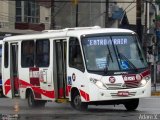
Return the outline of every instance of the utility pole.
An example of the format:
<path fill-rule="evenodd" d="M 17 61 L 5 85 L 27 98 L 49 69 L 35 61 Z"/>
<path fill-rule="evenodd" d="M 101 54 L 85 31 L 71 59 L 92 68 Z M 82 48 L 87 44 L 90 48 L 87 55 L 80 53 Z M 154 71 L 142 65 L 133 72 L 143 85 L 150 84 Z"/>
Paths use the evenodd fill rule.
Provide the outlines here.
<path fill-rule="evenodd" d="M 153 78 L 154 76 L 154 84 L 155 90 L 156 92 L 156 88 L 157 76 L 157 58 L 156 60 L 158 51 L 157 47 L 157 43 L 158 41 L 157 38 L 157 34 L 156 36 L 157 32 L 157 9 L 155 5 L 155 3 L 154 5 L 151 1 L 150 3 L 154 9 L 155 11 L 155 34 L 154 38 L 152 42 L 153 44 L 153 50 L 154 60 L 153 64 L 154 72 Z"/>
<path fill-rule="evenodd" d="M 142 45 L 146 59 L 148 54 L 147 49 L 147 45 L 148 39 L 147 41 L 148 37 L 148 30 L 149 26 L 148 28 L 149 20 L 149 11 L 148 6 L 149 8 L 148 4 L 149 4 L 147 0 L 143 2 L 145 2 L 145 20 L 144 31 L 142 39 Z"/>
<path fill-rule="evenodd" d="M 147 36 L 147 30 L 148 30 L 147 26 L 148 16 L 148 1 L 145 1 L 145 33 Z"/>
<path fill-rule="evenodd" d="M 108 12 L 109 4 L 109 0 L 106 0 L 106 4 L 105 17 L 105 26 L 107 29 L 108 25 L 108 16 L 109 16 Z"/>
<path fill-rule="evenodd" d="M 79 12 L 78 6 L 78 2 L 80 1 L 76 0 L 71 0 L 72 4 L 76 7 L 76 11 L 75 18 L 76 16 L 75 21 L 75 27 L 76 27 L 80 26 L 78 24 L 78 18 L 79 20 L 78 15 L 78 10 Z"/>
<path fill-rule="evenodd" d="M 141 45 L 142 43 L 142 30 L 141 17 L 141 0 L 136 0 L 136 31 L 140 39 Z"/>
<path fill-rule="evenodd" d="M 54 0 L 51 0 L 51 18 L 50 29 L 54 29 L 55 25 L 55 21 L 54 18 L 55 20 L 54 15 Z"/>
<path fill-rule="evenodd" d="M 78 2 L 76 5 L 76 27 L 78 27 Z"/>

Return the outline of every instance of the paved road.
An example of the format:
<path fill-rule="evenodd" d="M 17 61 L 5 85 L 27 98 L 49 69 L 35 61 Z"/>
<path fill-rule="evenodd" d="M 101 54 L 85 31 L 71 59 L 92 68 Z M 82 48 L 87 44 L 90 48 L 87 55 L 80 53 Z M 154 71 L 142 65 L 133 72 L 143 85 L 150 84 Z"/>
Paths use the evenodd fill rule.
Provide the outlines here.
<path fill-rule="evenodd" d="M 87 111 L 78 111 L 71 108 L 70 104 L 66 103 L 58 103 L 60 104 L 54 103 L 47 103 L 45 108 L 29 108 L 27 105 L 27 101 L 23 100 L 15 99 L 4 98 L 0 98 L 0 110 L 1 118 L 5 120 L 7 119 L 14 120 L 20 119 L 21 120 L 54 120 L 103 120 L 151 120 L 160 120 L 160 97 L 152 97 L 150 98 L 146 98 L 140 99 L 140 104 L 137 110 L 132 112 L 128 112 L 123 105 L 117 105 L 114 107 L 113 105 L 101 106 L 89 106 L 89 110 Z M 18 117 L 17 119 L 17 115 L 18 113 Z"/>

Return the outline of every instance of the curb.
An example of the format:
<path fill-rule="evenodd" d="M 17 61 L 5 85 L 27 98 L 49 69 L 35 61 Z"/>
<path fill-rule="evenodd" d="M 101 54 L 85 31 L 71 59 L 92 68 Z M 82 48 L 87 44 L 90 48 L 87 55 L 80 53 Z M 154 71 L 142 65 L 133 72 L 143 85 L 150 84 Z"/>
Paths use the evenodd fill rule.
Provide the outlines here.
<path fill-rule="evenodd" d="M 152 92 L 151 95 L 152 96 L 160 96 L 160 91 L 154 91 L 156 92 Z"/>

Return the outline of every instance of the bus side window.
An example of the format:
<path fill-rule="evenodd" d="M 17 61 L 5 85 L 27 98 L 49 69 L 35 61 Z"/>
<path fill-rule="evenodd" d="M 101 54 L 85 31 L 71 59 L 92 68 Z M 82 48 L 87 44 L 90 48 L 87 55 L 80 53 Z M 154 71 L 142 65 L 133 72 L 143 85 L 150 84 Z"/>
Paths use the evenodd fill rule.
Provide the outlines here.
<path fill-rule="evenodd" d="M 49 48 L 50 43 L 49 45 L 49 40 L 47 39 L 43 39 L 45 40 L 37 40 L 36 43 L 36 66 L 41 67 L 48 67 L 49 65 L 49 55 L 50 51 L 49 53 L 50 46 Z"/>
<path fill-rule="evenodd" d="M 70 38 L 69 43 L 69 63 L 70 67 L 73 67 L 81 70 L 84 71 L 84 66 L 83 62 L 82 55 L 78 39 L 76 38 L 72 38 L 74 37 Z"/>
<path fill-rule="evenodd" d="M 22 45 L 21 52 L 22 50 L 21 61 L 21 66 L 24 67 L 34 67 L 34 40 L 30 40 L 26 41 L 22 41 Z"/>
<path fill-rule="evenodd" d="M 5 42 L 4 47 L 4 65 L 6 69 L 8 66 L 8 42 Z"/>

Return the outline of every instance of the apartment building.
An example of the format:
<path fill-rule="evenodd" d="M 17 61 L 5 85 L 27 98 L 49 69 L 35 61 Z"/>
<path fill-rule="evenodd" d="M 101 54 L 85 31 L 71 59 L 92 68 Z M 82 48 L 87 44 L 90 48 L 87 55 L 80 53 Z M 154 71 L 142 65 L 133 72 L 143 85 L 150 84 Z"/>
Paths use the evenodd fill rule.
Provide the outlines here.
<path fill-rule="evenodd" d="M 9 1 L 5 0 L 7 1 L 0 1 L 0 36 L 4 36 L 4 34 L 9 33 L 17 34 L 32 33 L 36 31 L 40 31 L 45 29 L 49 29 L 50 27 L 50 15 L 51 17 L 50 10 L 51 6 L 50 5 L 50 0 L 44 4 L 44 1 L 41 2 L 41 0 L 31 0 L 23 1 L 17 0 L 13 1 Z"/>
<path fill-rule="evenodd" d="M 33 0 L 23 1 L 19 1 L 17 0 L 16 3 L 16 19 L 15 28 L 18 29 L 30 29 L 34 30 L 39 31 L 46 29 L 49 29 L 50 19 L 50 1 L 48 0 L 46 2 L 39 0 Z"/>

